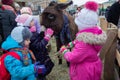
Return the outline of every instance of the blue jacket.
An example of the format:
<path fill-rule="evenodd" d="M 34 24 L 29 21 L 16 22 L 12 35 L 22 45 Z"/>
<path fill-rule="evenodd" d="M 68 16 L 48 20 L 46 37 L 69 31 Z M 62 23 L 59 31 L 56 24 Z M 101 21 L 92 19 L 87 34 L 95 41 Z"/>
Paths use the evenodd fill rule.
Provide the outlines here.
<path fill-rule="evenodd" d="M 34 69 L 34 65 L 32 64 L 32 60 L 29 53 L 28 55 L 27 55 L 29 59 L 28 62 L 29 60 L 29 65 L 25 66 L 22 61 L 22 53 L 19 51 L 17 51 L 18 55 L 20 56 L 20 60 L 18 60 L 15 58 L 11 56 L 10 55 L 6 56 L 5 61 L 4 59 L 5 66 L 10 73 L 11 77 L 11 80 L 35 80 L 35 78 L 34 73 L 35 73 Z M 3 42 L 2 47 L 3 49 L 8 50 L 12 48 L 22 48 L 16 41 L 11 38 L 11 36 L 8 36 L 6 40 L 6 41 Z"/>

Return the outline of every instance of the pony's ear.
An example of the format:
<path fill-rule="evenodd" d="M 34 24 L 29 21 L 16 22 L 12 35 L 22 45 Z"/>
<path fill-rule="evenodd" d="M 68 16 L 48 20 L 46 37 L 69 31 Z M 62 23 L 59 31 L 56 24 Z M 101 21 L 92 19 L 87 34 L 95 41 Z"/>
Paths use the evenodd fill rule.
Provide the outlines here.
<path fill-rule="evenodd" d="M 63 3 L 57 4 L 56 8 L 57 10 L 61 10 L 65 9 L 72 4 L 73 4 L 73 1 L 68 2 L 70 3 Z"/>
<path fill-rule="evenodd" d="M 48 6 L 53 6 L 57 4 L 57 2 L 55 1 L 51 1 Z"/>

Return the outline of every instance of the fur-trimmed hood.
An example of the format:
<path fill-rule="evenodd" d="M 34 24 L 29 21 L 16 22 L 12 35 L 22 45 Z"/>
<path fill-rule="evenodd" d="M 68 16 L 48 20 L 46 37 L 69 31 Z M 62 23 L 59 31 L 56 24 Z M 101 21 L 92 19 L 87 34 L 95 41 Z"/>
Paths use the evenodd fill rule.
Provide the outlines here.
<path fill-rule="evenodd" d="M 76 40 L 86 42 L 84 43 L 93 44 L 100 45 L 104 44 L 107 38 L 107 36 L 106 32 L 105 32 L 98 28 L 94 28 L 92 31 L 91 29 L 88 33 L 88 29 L 87 32 L 85 29 L 82 33 L 81 30 L 77 35 Z M 95 33 L 94 34 L 95 30 L 99 32 L 101 31 L 101 33 Z"/>

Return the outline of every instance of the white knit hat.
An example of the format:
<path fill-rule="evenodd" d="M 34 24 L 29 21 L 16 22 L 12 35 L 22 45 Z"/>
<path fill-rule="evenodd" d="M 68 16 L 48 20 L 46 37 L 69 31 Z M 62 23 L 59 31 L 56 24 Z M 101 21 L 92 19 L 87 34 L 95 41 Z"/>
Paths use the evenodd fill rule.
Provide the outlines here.
<path fill-rule="evenodd" d="M 14 7 L 16 8 L 20 8 L 20 5 L 16 2 L 14 2 Z"/>
<path fill-rule="evenodd" d="M 98 19 L 97 8 L 98 10 L 98 4 L 96 2 L 92 1 L 88 1 L 85 5 L 85 6 L 80 12 L 78 16 L 78 17 L 75 18 L 75 22 L 77 25 L 79 30 L 80 30 L 93 27 L 97 25 Z"/>
<path fill-rule="evenodd" d="M 30 39 L 32 35 L 32 34 L 28 28 L 27 27 L 19 26 L 21 27 L 16 27 L 12 30 L 11 35 L 11 36 L 16 42 L 20 43 L 27 39 Z"/>

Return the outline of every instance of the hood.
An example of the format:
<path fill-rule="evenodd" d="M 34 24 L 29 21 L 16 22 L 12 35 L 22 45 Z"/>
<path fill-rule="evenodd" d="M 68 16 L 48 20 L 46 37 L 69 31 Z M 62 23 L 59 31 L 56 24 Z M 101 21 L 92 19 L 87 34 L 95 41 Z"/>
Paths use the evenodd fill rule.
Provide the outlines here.
<path fill-rule="evenodd" d="M 91 44 L 100 45 L 104 44 L 107 38 L 107 36 L 106 32 L 102 31 L 100 28 L 96 27 L 92 28 L 86 29 L 85 30 L 81 30 L 77 35 L 76 40 L 85 42 L 86 43 Z"/>
<path fill-rule="evenodd" d="M 10 37 L 12 36 L 8 36 L 6 40 L 3 42 L 1 47 L 6 50 L 8 50 L 12 48 L 20 48 L 21 47 L 18 42 L 17 42 L 12 38 Z"/>

